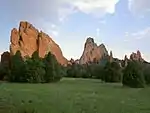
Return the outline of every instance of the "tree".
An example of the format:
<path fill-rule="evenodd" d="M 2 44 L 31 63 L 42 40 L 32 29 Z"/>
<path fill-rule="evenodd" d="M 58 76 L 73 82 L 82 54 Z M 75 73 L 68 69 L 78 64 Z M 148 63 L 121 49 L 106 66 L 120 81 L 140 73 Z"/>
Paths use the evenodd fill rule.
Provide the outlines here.
<path fill-rule="evenodd" d="M 125 87 L 126 86 L 134 88 L 143 88 L 145 85 L 145 81 L 141 65 L 141 63 L 136 61 L 130 61 L 126 67 L 123 72 L 123 78 L 122 83 Z"/>
<path fill-rule="evenodd" d="M 88 66 L 88 70 L 87 70 L 89 74 L 90 72 L 90 76 L 91 78 L 102 79 L 102 77 L 104 73 L 104 67 L 102 65 L 98 64 L 93 64 Z"/>
<path fill-rule="evenodd" d="M 114 61 L 114 62 L 109 63 L 111 62 L 107 62 L 104 68 L 104 76 L 101 78 L 106 82 L 120 82 L 121 80 L 121 69 L 118 63 Z"/>
<path fill-rule="evenodd" d="M 145 79 L 146 84 L 148 84 L 149 86 L 150 82 L 150 64 L 148 63 L 143 63 L 142 68 L 143 66 L 143 72 Z"/>
<path fill-rule="evenodd" d="M 62 72 L 61 71 L 61 67 L 59 63 L 57 61 L 54 55 L 53 54 L 52 55 L 50 51 L 45 57 L 43 61 L 44 61 L 45 67 L 45 72 L 46 72 L 44 76 L 44 77 L 45 82 L 49 83 L 47 82 L 59 81 L 60 80 L 62 76 L 61 77 Z"/>
<path fill-rule="evenodd" d="M 44 82 L 45 68 L 44 70 L 45 66 L 41 58 L 40 59 L 37 51 L 35 51 L 32 55 L 32 57 L 27 59 L 26 60 L 26 77 L 28 78 L 26 78 L 28 82 L 33 83 L 43 83 Z"/>
<path fill-rule="evenodd" d="M 8 77 L 9 81 L 14 82 L 26 82 L 26 67 L 24 62 L 21 56 L 21 55 L 20 51 L 17 51 L 15 55 L 11 57 L 11 68 L 10 66 L 11 70 L 11 71 Z"/>

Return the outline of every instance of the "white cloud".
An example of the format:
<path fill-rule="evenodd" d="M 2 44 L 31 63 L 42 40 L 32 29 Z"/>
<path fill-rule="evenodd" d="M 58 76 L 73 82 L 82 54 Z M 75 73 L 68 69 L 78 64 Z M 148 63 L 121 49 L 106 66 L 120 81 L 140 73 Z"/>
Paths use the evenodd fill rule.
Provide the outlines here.
<path fill-rule="evenodd" d="M 111 14 L 115 12 L 115 4 L 120 0 L 110 0 L 112 1 L 108 0 L 93 0 L 95 1 L 91 0 L 66 0 L 71 6 L 75 7 L 75 9 L 87 14 L 92 14 L 98 16 L 100 15 L 103 16 L 107 13 L 111 13 Z"/>
<path fill-rule="evenodd" d="M 124 40 L 125 42 L 129 41 L 142 40 L 146 39 L 150 37 L 150 27 L 146 28 L 144 30 L 138 31 L 133 33 L 125 32 L 125 38 Z"/>
<path fill-rule="evenodd" d="M 149 12 L 150 12 L 150 0 L 129 0 L 129 9 L 133 14 L 138 15 L 143 18 L 143 14 L 144 15 Z"/>
<path fill-rule="evenodd" d="M 149 27 L 145 29 L 144 30 L 133 33 L 130 35 L 134 37 L 134 39 L 140 39 L 149 38 L 150 36 L 150 27 Z"/>
<path fill-rule="evenodd" d="M 149 47 L 150 37 L 150 27 L 148 27 L 144 29 L 133 33 L 127 32 L 125 34 L 124 41 L 123 39 L 125 46 L 124 48 L 128 48 L 128 49 L 133 51 L 130 52 L 136 52 L 136 50 L 141 50 L 139 51 L 143 52 L 143 58 L 148 61 L 150 61 Z"/>
<path fill-rule="evenodd" d="M 58 13 L 59 21 L 62 22 L 66 21 L 68 16 L 76 12 L 76 11 L 70 4 L 67 8 L 67 6 L 63 6 L 58 9 Z M 68 4 L 67 2 L 66 4 Z"/>

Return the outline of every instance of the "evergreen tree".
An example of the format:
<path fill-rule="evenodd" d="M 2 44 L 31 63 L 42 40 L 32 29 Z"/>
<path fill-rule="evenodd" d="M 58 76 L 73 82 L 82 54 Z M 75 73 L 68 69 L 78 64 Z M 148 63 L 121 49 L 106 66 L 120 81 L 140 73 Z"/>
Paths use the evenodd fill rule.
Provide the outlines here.
<path fill-rule="evenodd" d="M 121 80 L 121 69 L 118 63 L 116 62 L 110 62 L 112 63 L 108 62 L 107 63 L 104 68 L 104 73 L 105 73 L 102 79 L 106 82 L 120 82 Z"/>
<path fill-rule="evenodd" d="M 45 66 L 41 58 L 40 59 L 37 51 L 36 51 L 32 54 L 32 58 L 30 58 L 26 59 L 26 63 L 27 77 L 28 82 L 33 83 L 43 83 L 44 82 L 45 68 L 44 70 Z"/>
<path fill-rule="evenodd" d="M 11 74 L 10 72 L 8 79 L 10 80 L 8 81 L 15 82 L 26 82 L 26 67 L 24 62 L 21 56 L 21 55 L 20 51 L 17 51 L 15 55 L 11 57 Z"/>
<path fill-rule="evenodd" d="M 125 68 L 123 72 L 124 72 L 123 75 L 123 79 L 122 84 L 125 86 L 127 86 L 135 88 L 143 88 L 145 85 L 145 79 L 143 73 L 144 72 L 140 69 L 142 68 L 140 62 L 135 61 L 132 61 L 128 62 L 128 64 L 126 68 Z"/>
<path fill-rule="evenodd" d="M 50 51 L 45 57 L 44 60 L 45 68 L 45 72 L 46 72 L 44 76 L 44 77 L 45 82 L 49 83 L 47 82 L 59 81 L 60 80 L 62 76 L 60 75 L 62 74 L 61 71 L 61 67 L 59 63 L 57 61 L 54 55 L 52 54 L 51 53 Z"/>

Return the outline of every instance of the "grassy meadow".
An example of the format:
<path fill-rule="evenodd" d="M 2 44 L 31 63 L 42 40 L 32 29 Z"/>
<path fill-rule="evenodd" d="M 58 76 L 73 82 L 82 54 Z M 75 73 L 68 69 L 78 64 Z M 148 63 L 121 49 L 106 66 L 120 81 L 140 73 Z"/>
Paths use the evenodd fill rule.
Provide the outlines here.
<path fill-rule="evenodd" d="M 34 110 L 38 113 L 150 113 L 150 89 L 149 87 L 141 89 L 124 88 L 121 84 L 109 84 L 104 83 L 99 80 L 83 79 L 63 78 L 60 82 L 56 83 L 46 84 L 23 84 L 9 83 L 5 83 L 1 82 L 0 85 L 0 113 L 26 113 L 24 112 L 22 111 L 28 111 L 27 113 L 32 113 L 29 111 L 33 110 Z"/>

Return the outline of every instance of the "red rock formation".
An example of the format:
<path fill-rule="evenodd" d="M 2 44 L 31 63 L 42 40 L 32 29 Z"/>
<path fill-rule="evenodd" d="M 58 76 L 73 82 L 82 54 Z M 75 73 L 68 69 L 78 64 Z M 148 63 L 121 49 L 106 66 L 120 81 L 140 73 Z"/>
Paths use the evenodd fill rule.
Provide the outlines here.
<path fill-rule="evenodd" d="M 19 26 L 19 30 L 15 29 L 17 28 L 12 29 L 11 33 L 11 37 L 10 54 L 13 55 L 17 52 L 18 49 L 21 53 L 22 57 L 28 56 L 31 57 L 31 54 L 32 56 L 33 52 L 38 51 L 40 57 L 44 57 L 48 52 L 50 52 L 56 56 L 57 61 L 63 65 L 67 64 L 67 62 L 68 62 L 66 58 L 64 58 L 61 50 L 59 46 L 46 34 L 41 31 L 40 33 L 32 24 L 31 24 L 27 22 L 22 21 Z"/>
<path fill-rule="evenodd" d="M 79 64 L 79 59 L 75 60 L 71 58 L 69 62 L 68 60 L 68 65 Z"/>
<path fill-rule="evenodd" d="M 79 64 L 79 59 L 78 59 L 74 61 L 76 62 L 74 63 Z"/>
<path fill-rule="evenodd" d="M 87 38 L 84 48 L 83 54 L 82 55 L 79 61 L 80 64 L 84 64 L 92 62 L 99 62 L 103 57 L 108 55 L 108 53 L 104 45 L 102 44 L 98 46 L 96 45 L 98 44 L 94 43 L 94 39 L 90 37 L 88 38 Z"/>
<path fill-rule="evenodd" d="M 130 56 L 130 60 L 139 61 L 143 62 L 144 61 L 139 50 L 138 49 L 137 53 L 135 53 L 133 52 Z"/>

